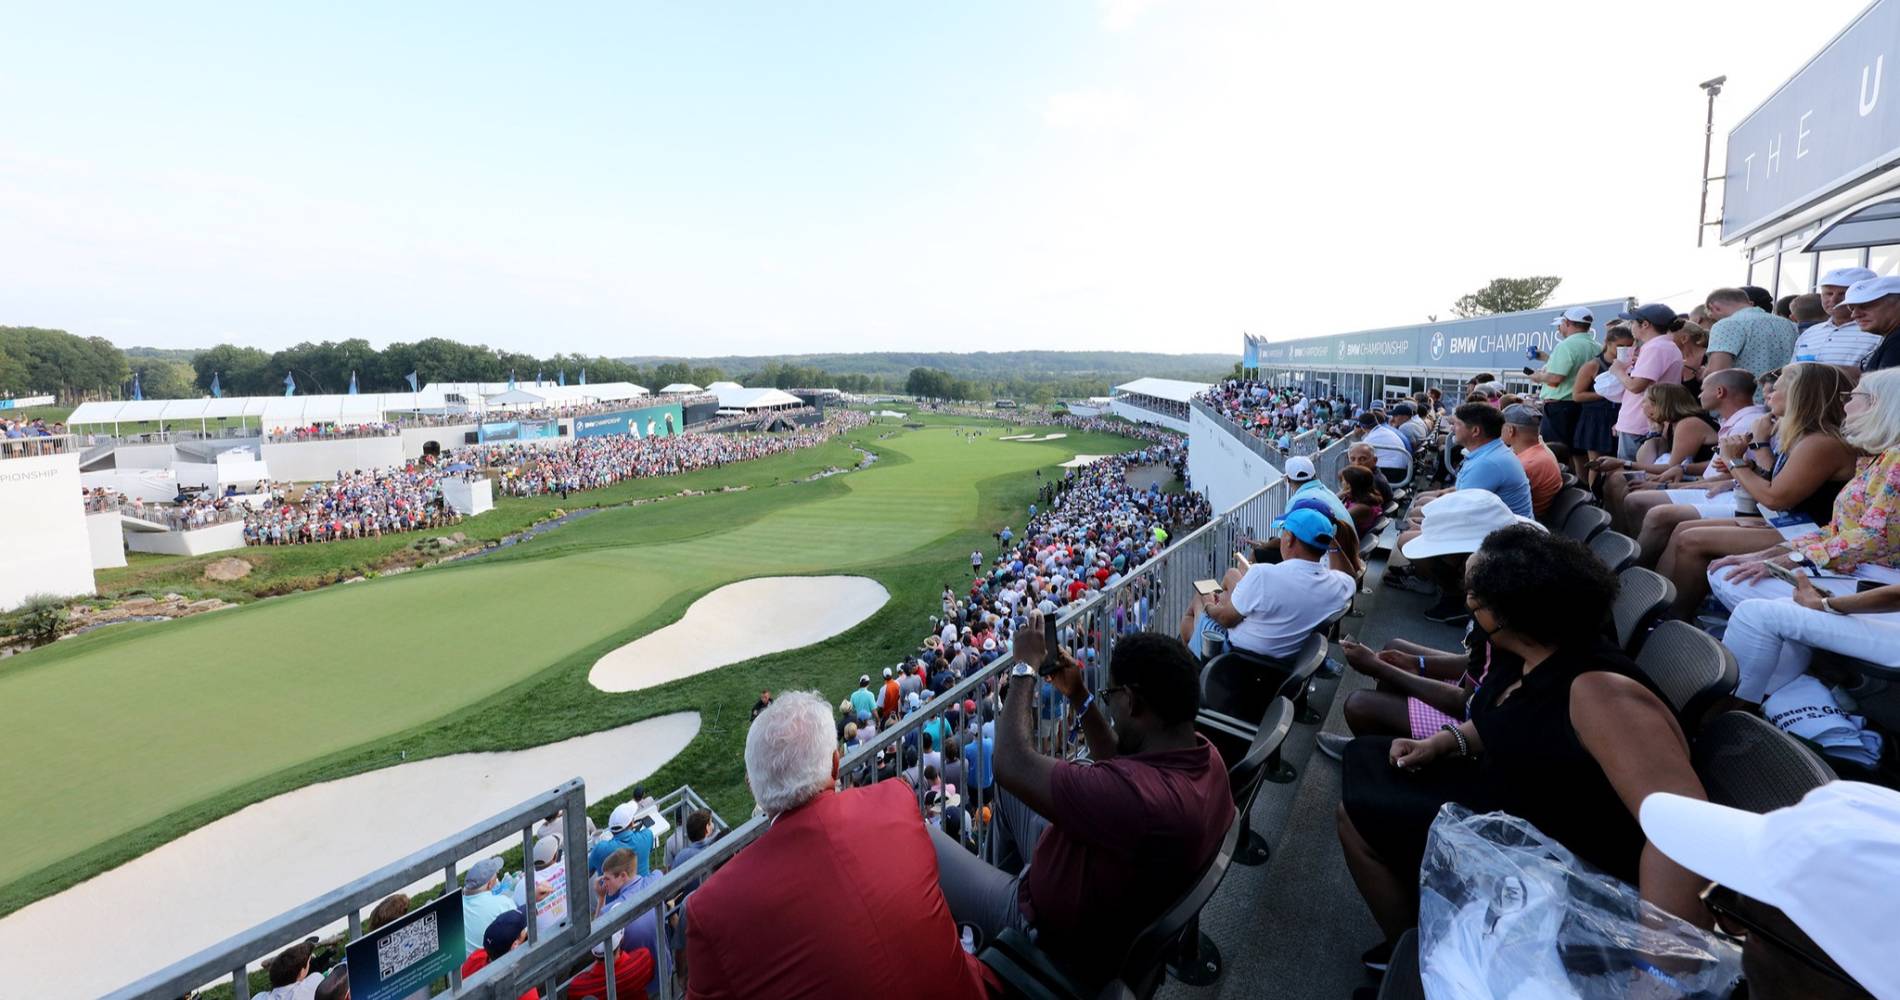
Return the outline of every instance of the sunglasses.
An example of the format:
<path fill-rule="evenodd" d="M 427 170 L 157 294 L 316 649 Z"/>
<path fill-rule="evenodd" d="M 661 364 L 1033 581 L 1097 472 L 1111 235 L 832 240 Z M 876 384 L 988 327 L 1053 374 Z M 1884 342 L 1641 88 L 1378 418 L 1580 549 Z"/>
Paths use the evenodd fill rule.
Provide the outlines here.
<path fill-rule="evenodd" d="M 1800 945 L 1765 927 L 1745 912 L 1751 902 L 1733 890 L 1712 882 L 1698 896 L 1713 916 L 1718 930 L 1731 938 L 1746 940 L 1750 938 L 1770 944 L 1793 955 L 1816 971 L 1834 980 L 1861 989 L 1860 984 L 1844 973 L 1830 960 L 1814 952 L 1810 946 Z"/>

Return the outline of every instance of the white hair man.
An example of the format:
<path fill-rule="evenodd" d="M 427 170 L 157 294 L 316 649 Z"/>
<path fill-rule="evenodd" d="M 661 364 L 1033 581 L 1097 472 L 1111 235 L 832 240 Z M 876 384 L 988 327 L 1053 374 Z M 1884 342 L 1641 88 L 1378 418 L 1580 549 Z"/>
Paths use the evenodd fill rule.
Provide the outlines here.
<path fill-rule="evenodd" d="M 814 691 L 781 694 L 751 725 L 744 750 L 748 785 L 771 826 L 687 898 L 688 995 L 705 999 L 775 995 L 899 994 L 926 982 L 933 996 L 980 998 L 987 995 L 982 965 L 964 951 L 938 883 L 937 859 L 910 785 L 897 780 L 836 792 L 840 756 L 828 702 Z M 834 896 L 840 886 L 854 887 L 850 906 L 813 905 Z"/>

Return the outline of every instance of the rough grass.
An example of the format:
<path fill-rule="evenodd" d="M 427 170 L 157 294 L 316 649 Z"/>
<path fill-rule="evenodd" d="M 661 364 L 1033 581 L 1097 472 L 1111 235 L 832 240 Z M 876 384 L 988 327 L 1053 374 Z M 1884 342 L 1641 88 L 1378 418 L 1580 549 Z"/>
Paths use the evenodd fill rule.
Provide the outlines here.
<path fill-rule="evenodd" d="M 1008 426 L 969 418 L 924 418 L 928 428 L 877 441 L 892 425 L 875 424 L 850 436 L 881 455 L 874 467 L 846 476 L 772 487 L 811 468 L 773 459 L 712 471 L 730 482 L 765 482 L 755 489 L 606 511 L 485 559 L 269 601 L 183 621 L 114 627 L 11 659 L 0 667 L 0 699 L 18 722 L 0 731 L 0 805 L 37 821 L 0 831 L 0 912 L 9 912 L 236 809 L 302 785 L 415 759 L 462 751 L 520 749 L 680 710 L 701 711 L 703 729 L 686 750 L 647 782 L 656 788 L 690 783 L 730 819 L 750 812 L 740 761 L 748 709 L 760 690 L 819 689 L 835 701 L 862 674 L 893 663 L 914 645 L 944 583 L 962 580 L 971 548 L 995 549 L 989 534 L 1004 522 L 1019 525 L 1041 479 L 1074 453 L 1110 453 L 1132 446 L 1126 439 L 1085 433 L 1037 445 L 994 441 Z M 842 571 L 875 577 L 893 594 L 885 608 L 841 637 L 638 692 L 606 695 L 586 684 L 586 673 L 600 654 L 678 618 L 690 603 L 715 587 L 752 576 Z M 689 477 L 624 485 L 630 495 L 676 492 Z M 601 821 L 626 790 L 590 789 Z M 498 514 L 525 524 L 559 503 L 536 510 L 526 501 Z M 946 425 L 979 426 L 989 436 L 969 444 Z"/>

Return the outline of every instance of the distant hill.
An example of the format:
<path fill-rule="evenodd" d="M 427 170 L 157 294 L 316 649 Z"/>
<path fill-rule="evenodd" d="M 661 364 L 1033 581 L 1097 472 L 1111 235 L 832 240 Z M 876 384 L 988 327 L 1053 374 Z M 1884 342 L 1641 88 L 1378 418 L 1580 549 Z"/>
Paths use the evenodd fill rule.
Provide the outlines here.
<path fill-rule="evenodd" d="M 902 378 L 915 368 L 933 368 L 967 380 L 1004 379 L 1084 378 L 1118 380 L 1146 376 L 1209 381 L 1230 374 L 1238 354 L 1175 354 L 1109 351 L 1011 351 L 1007 352 L 881 352 L 689 357 L 665 356 L 630 356 L 619 360 L 644 367 L 665 363 L 684 363 L 694 367 L 709 366 L 736 375 L 759 371 L 771 366 L 794 366 L 815 368 L 834 373 Z"/>

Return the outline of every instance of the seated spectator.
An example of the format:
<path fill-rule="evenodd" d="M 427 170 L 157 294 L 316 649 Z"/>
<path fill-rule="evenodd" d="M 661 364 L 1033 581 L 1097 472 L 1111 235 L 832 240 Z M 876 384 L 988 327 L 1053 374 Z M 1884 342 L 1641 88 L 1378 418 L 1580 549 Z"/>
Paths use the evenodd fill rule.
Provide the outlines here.
<path fill-rule="evenodd" d="M 311 1000 L 322 982 L 320 977 L 310 975 L 310 967 L 314 946 L 309 940 L 291 946 L 274 957 L 266 966 L 270 990 L 260 996 L 259 1000 Z"/>
<path fill-rule="evenodd" d="M 1015 634 L 1016 665 L 1007 681 L 998 734 L 994 834 L 1000 841 L 999 869 L 972 855 L 939 829 L 932 829 L 945 897 L 958 922 L 975 925 L 986 942 L 1008 927 L 1035 933 L 1036 943 L 1081 980 L 1095 987 L 1114 974 L 1114 963 L 1140 931 L 1191 885 L 1212 858 L 1235 815 L 1225 767 L 1214 747 L 1193 728 L 1200 700 L 1198 663 L 1176 639 L 1152 633 L 1134 632 L 1116 644 L 1109 666 L 1109 686 L 1091 694 L 1075 657 L 1065 649 L 1051 680 L 1077 711 L 1091 757 L 1085 764 L 1037 752 L 1032 735 L 1037 672 L 1026 664 L 1043 663 L 1046 646 L 1039 612 Z"/>
<path fill-rule="evenodd" d="M 1562 475 L 1556 455 L 1544 444 L 1540 432 L 1544 417 L 1530 405 L 1518 403 L 1501 410 L 1504 421 L 1500 439 L 1518 461 L 1524 472 L 1530 493 L 1533 515 L 1541 518 L 1562 487 Z"/>
<path fill-rule="evenodd" d="M 1605 504 L 1626 534 L 1635 530 L 1625 510 L 1625 498 L 1637 484 L 1673 484 L 1682 480 L 1691 469 L 1704 469 L 1715 451 L 1718 438 L 1718 422 L 1682 384 L 1656 383 L 1644 391 L 1641 405 L 1644 416 L 1658 430 L 1640 446 L 1635 459 L 1601 458 L 1596 464 Z"/>
<path fill-rule="evenodd" d="M 1311 459 L 1303 456 L 1295 456 L 1286 460 L 1284 474 L 1294 490 L 1287 499 L 1288 509 L 1302 499 L 1313 498 L 1325 503 L 1327 517 L 1351 523 L 1352 517 L 1345 504 L 1334 491 L 1325 484 L 1316 480 L 1316 471 Z"/>
<path fill-rule="evenodd" d="M 1496 495 L 1481 489 L 1449 493 L 1428 506 L 1417 529 L 1399 535 L 1399 551 L 1408 561 L 1407 576 L 1435 589 L 1440 597 L 1424 616 L 1430 621 L 1459 625 L 1469 617 L 1464 591 L 1467 558 L 1491 532 L 1518 523 L 1537 524 L 1533 519 L 1516 515 Z"/>
<path fill-rule="evenodd" d="M 1623 498 L 1624 533 L 1633 534 L 1641 545 L 1643 566 L 1655 566 L 1676 524 L 1706 516 L 1732 516 L 1734 509 L 1733 480 L 1714 461 L 1678 466 L 1631 486 Z M 1754 403 L 1757 380 L 1747 371 L 1732 367 L 1705 377 L 1697 403 L 1717 419 L 1717 441 L 1741 435 L 1746 439 L 1757 420 L 1769 413 L 1766 407 Z M 1620 478 L 1612 474 L 1603 480 L 1606 487 Z M 1771 387 L 1777 379 L 1770 377 L 1765 384 Z M 1673 470 L 1682 470 L 1682 476 L 1675 476 Z"/>
<path fill-rule="evenodd" d="M 1405 479 L 1412 465 L 1412 452 L 1409 442 L 1397 428 L 1381 420 L 1378 413 L 1369 411 L 1359 414 L 1358 422 L 1363 431 L 1362 441 L 1373 449 L 1376 455 L 1377 469 L 1389 483 L 1399 483 Z"/>
<path fill-rule="evenodd" d="M 1865 454 L 1856 477 L 1840 490 L 1832 505 L 1832 518 L 1824 527 L 1758 551 L 1722 557 L 1709 564 L 1708 583 L 1716 598 L 1730 610 L 1751 597 L 1789 597 L 1793 587 L 1771 577 L 1770 564 L 1787 569 L 1872 580 L 1877 583 L 1900 582 L 1895 566 L 1900 559 L 1900 374 L 1869 372 L 1847 397 L 1841 433 L 1848 445 Z"/>
<path fill-rule="evenodd" d="M 553 934 L 567 917 L 569 902 L 565 862 L 562 858 L 562 844 L 559 836 L 548 834 L 538 838 L 534 846 L 532 871 L 517 883 L 514 895 L 515 904 L 527 910 L 531 906 L 538 923 L 538 934 Z M 534 894 L 531 904 L 528 898 L 530 891 Z"/>
<path fill-rule="evenodd" d="M 1489 404 L 1465 403 L 1455 411 L 1452 423 L 1454 441 L 1464 450 L 1464 456 L 1457 469 L 1453 490 L 1483 490 L 1496 494 L 1516 514 L 1527 518 L 1533 515 L 1530 486 L 1523 466 L 1501 440 L 1504 423 L 1502 412 Z M 1421 494 L 1412 506 L 1413 520 L 1418 521 L 1423 505 L 1450 491 Z"/>
<path fill-rule="evenodd" d="M 314 994 L 314 1000 L 350 1000 L 350 992 L 347 966 L 334 969 L 324 978 Z M 529 1000 L 525 994 L 522 1000 Z"/>
<path fill-rule="evenodd" d="M 1893 959 L 1892 929 L 1900 919 L 1900 895 L 1891 890 L 1900 874 L 1893 845 L 1900 842 L 1900 792 L 1861 782 L 1834 781 L 1808 792 L 1800 803 L 1761 815 L 1669 793 L 1653 794 L 1640 802 L 1641 826 L 1655 848 L 1673 862 L 1714 883 L 1704 897 L 1719 929 L 1743 939 L 1742 970 L 1748 997 L 1847 1000 L 1900 996 L 1900 964 Z"/>
<path fill-rule="evenodd" d="M 1642 898 L 1692 922 L 1705 923 L 1696 878 L 1646 845 L 1632 809 L 1653 791 L 1703 798 L 1681 727 L 1640 670 L 1602 639 L 1617 585 L 1614 576 L 1580 544 L 1527 524 L 1491 533 L 1470 563 L 1467 599 L 1476 628 L 1489 636 L 1493 662 L 1469 705 L 1469 719 L 1424 739 L 1365 737 L 1353 741 L 1343 753 L 1339 833 L 1350 871 L 1387 940 L 1364 956 L 1368 967 L 1382 968 L 1399 934 L 1416 924 L 1419 867 L 1429 826 L 1443 803 L 1456 801 L 1478 812 L 1500 810 L 1522 818 L 1590 863 L 1620 879 L 1637 883 Z"/>
<path fill-rule="evenodd" d="M 1334 542 L 1334 525 L 1316 511 L 1300 510 L 1289 513 L 1278 526 L 1279 563 L 1251 565 L 1238 575 L 1230 571 L 1227 588 L 1204 599 L 1210 617 L 1227 631 L 1228 640 L 1236 649 L 1260 657 L 1279 659 L 1293 655 L 1315 630 L 1343 609 L 1357 588 L 1351 576 L 1330 567 L 1324 562 Z"/>
<path fill-rule="evenodd" d="M 708 838 L 712 829 L 712 817 L 710 812 L 701 808 L 688 815 L 683 825 L 686 843 L 673 857 L 671 865 L 675 868 L 683 865 L 703 850 L 709 843 Z"/>
<path fill-rule="evenodd" d="M 527 940 L 527 918 L 520 909 L 511 909 L 495 917 L 485 929 L 478 945 L 469 952 L 460 969 L 464 982 Z M 531 988 L 520 995 L 519 1000 L 540 1000 L 538 989 Z"/>
<path fill-rule="evenodd" d="M 1447 725 L 1463 722 L 1470 697 L 1481 683 L 1490 663 L 1491 651 L 1488 639 L 1467 621 L 1464 650 L 1456 653 L 1442 651 L 1400 638 L 1390 639 L 1378 653 L 1347 636 L 1340 641 L 1348 666 L 1374 680 L 1375 688 L 1350 691 L 1342 707 L 1350 735 L 1321 732 L 1317 738 L 1318 750 L 1337 761 L 1353 737 L 1379 735 L 1427 739 Z"/>
<path fill-rule="evenodd" d="M 641 816 L 641 804 L 637 799 L 619 804 L 609 817 L 608 836 L 593 845 L 589 852 L 588 863 L 591 872 L 598 874 L 605 859 L 616 850 L 627 849 L 634 853 L 638 864 L 638 874 L 645 875 L 648 871 L 654 842 L 651 819 Z"/>
<path fill-rule="evenodd" d="M 707 880 L 686 902 L 688 997 L 697 998 L 783 996 L 789 983 L 808 996 L 913 994 L 923 982 L 934 996 L 980 998 L 987 994 L 982 964 L 964 951 L 938 882 L 937 863 L 911 787 L 895 781 L 835 792 L 839 758 L 825 704 L 815 693 L 795 692 L 781 696 L 753 723 L 746 737 L 747 783 L 772 826 Z M 852 897 L 849 906 L 813 905 L 848 886 Z M 874 857 L 875 872 L 864 867 Z"/>
<path fill-rule="evenodd" d="M 1377 451 L 1370 445 L 1362 441 L 1350 445 L 1347 450 L 1347 465 L 1361 468 L 1373 474 L 1373 490 L 1378 496 L 1381 509 L 1393 500 L 1393 489 L 1388 479 L 1382 474 L 1377 461 Z"/>
<path fill-rule="evenodd" d="M 1341 468 L 1338 494 L 1345 506 L 1355 530 L 1362 538 L 1371 530 L 1383 513 L 1384 502 L 1376 487 L 1381 480 L 1376 474 L 1360 466 L 1349 464 Z"/>
<path fill-rule="evenodd" d="M 463 905 L 464 933 L 468 948 L 471 952 L 481 947 L 488 924 L 500 915 L 517 909 L 511 897 L 497 890 L 504 865 L 500 858 L 491 857 L 480 860 L 471 866 L 464 876 Z"/>
<path fill-rule="evenodd" d="M 659 874 L 639 874 L 633 851 L 621 849 L 612 853 L 603 863 L 601 873 L 595 884 L 595 911 L 596 922 L 630 903 L 660 878 Z M 663 938 L 661 931 L 662 911 L 657 905 L 641 917 L 637 917 L 620 932 L 618 948 L 629 957 L 637 960 L 640 952 L 645 951 L 648 961 L 657 967 L 657 951 Z M 649 982 L 646 989 L 649 994 L 657 994 L 657 982 Z M 604 957 L 604 949 L 596 947 L 595 957 Z"/>

